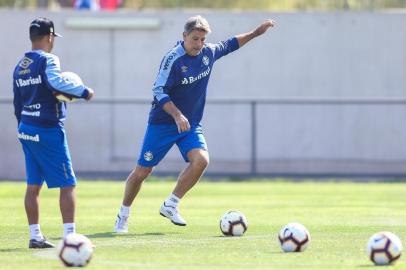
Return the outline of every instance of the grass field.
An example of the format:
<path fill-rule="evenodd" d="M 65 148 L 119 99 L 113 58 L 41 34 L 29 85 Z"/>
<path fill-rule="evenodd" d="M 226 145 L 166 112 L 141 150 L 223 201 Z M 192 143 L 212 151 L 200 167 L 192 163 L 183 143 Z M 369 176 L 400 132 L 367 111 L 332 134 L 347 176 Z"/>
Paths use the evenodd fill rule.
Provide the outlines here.
<path fill-rule="evenodd" d="M 87 269 L 174 269 L 178 270 L 209 269 L 369 269 L 376 268 L 365 255 L 366 242 L 373 233 L 382 230 L 392 231 L 402 239 L 406 240 L 406 184 L 394 183 L 303 182 L 265 181 L 235 182 L 201 182 L 185 197 L 180 206 L 182 215 L 189 222 L 187 227 L 177 227 L 158 214 L 159 207 L 174 185 L 174 181 L 151 181 L 146 183 L 133 207 L 128 235 L 114 235 L 112 230 L 123 192 L 123 182 L 99 181 L 80 181 L 78 186 L 77 225 L 78 232 L 87 235 L 96 246 L 94 256 Z M 3 220 L 0 227 L 0 270 L 17 269 L 64 269 L 56 257 L 54 250 L 28 250 L 28 230 L 23 204 L 25 183 L 0 182 L 0 213 Z M 312 241 L 306 252 L 285 254 L 280 249 L 277 239 L 277 233 L 282 226 L 291 221 L 301 222 L 310 230 Z M 62 231 L 58 202 L 58 190 L 48 190 L 44 188 L 41 198 L 41 225 L 43 233 L 53 242 L 58 242 Z M 241 210 L 247 217 L 249 224 L 247 232 L 243 237 L 231 238 L 222 236 L 218 226 L 220 218 L 227 210 Z M 406 269 L 405 258 L 401 258 L 392 269 Z"/>

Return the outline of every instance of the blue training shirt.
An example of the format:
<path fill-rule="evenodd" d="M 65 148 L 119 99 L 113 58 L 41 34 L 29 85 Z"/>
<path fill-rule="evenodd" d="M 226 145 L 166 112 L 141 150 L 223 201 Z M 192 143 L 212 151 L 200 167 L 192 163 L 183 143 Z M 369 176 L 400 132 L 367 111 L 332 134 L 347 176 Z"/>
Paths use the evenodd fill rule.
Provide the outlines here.
<path fill-rule="evenodd" d="M 23 58 L 19 61 L 14 71 L 13 78 L 14 104 L 15 113 L 18 123 L 22 122 L 26 124 L 42 127 L 51 127 L 62 126 L 66 116 L 66 103 L 58 101 L 52 92 L 62 92 L 71 96 L 81 98 L 87 98 L 89 92 L 84 84 L 79 84 L 61 76 L 61 71 L 59 58 L 55 55 L 40 50 L 36 50 L 25 53 Z"/>
<path fill-rule="evenodd" d="M 183 41 L 178 43 L 173 49 L 166 54 L 161 63 L 159 71 L 153 89 L 153 95 L 154 99 L 149 116 L 149 124 L 174 124 L 175 122 L 171 116 L 163 110 L 163 105 L 171 100 L 188 120 L 191 125 L 200 123 L 202 118 L 205 104 L 208 81 L 215 61 L 239 48 L 238 40 L 234 37 L 224 41 L 214 44 L 206 43 L 203 47 L 201 52 L 196 56 L 191 56 L 187 55 L 183 46 Z"/>

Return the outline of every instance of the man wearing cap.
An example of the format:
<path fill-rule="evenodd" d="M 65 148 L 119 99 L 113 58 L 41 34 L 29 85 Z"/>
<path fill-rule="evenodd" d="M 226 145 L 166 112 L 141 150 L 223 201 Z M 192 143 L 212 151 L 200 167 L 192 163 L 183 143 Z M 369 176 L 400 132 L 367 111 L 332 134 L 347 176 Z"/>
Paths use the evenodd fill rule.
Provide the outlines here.
<path fill-rule="evenodd" d="M 195 16 L 188 19 L 184 27 L 183 40 L 178 42 L 163 58 L 153 89 L 153 98 L 152 107 L 150 111 L 148 124 L 137 166 L 127 178 L 122 204 L 115 223 L 115 233 L 128 233 L 128 220 L 130 213 L 130 207 L 138 193 L 144 180 L 149 176 L 153 169 L 163 158 L 172 146 L 176 143 L 185 161 L 190 164 L 180 173 L 175 188 L 160 207 L 159 213 L 170 220 L 175 225 L 184 226 L 188 223 L 179 215 L 178 204 L 183 197 L 198 181 L 209 163 L 209 156 L 205 140 L 200 122 L 202 118 L 205 104 L 207 85 L 210 77 L 214 62 L 226 55 L 240 48 L 252 39 L 265 33 L 269 27 L 274 27 L 274 21 L 266 20 L 253 30 L 236 36 L 224 41 L 215 44 L 205 43 L 206 35 L 211 31 L 206 19 L 200 16 Z"/>
<path fill-rule="evenodd" d="M 75 211 L 75 191 L 76 179 L 73 171 L 64 128 L 64 122 L 66 115 L 66 104 L 57 100 L 53 94 L 62 93 L 71 97 L 82 98 L 89 101 L 94 95 L 93 90 L 81 84 L 62 77 L 59 58 L 51 53 L 55 38 L 61 36 L 55 32 L 53 21 L 45 18 L 37 18 L 30 24 L 29 33 L 32 46 L 32 50 L 25 53 L 15 68 L 13 75 L 14 107 L 18 125 L 18 137 L 21 143 L 25 157 L 27 184 L 25 198 L 25 208 L 28 220 L 30 235 L 29 248 L 51 248 L 55 246 L 46 240 L 41 231 L 39 223 L 39 194 L 44 180 L 49 188 L 60 188 L 60 210 L 62 215 L 64 236 L 75 231 L 74 215 Z"/>

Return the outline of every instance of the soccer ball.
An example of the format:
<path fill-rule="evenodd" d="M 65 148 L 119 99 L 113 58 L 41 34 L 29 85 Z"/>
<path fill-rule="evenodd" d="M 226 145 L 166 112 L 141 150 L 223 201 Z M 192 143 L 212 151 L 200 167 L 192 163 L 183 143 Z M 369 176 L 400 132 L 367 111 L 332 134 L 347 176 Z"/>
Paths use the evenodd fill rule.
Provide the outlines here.
<path fill-rule="evenodd" d="M 85 236 L 80 234 L 76 234 L 72 233 L 73 234 L 69 234 L 60 241 L 57 248 L 57 252 L 60 259 L 64 265 L 69 267 L 74 266 L 78 267 L 84 266 L 88 264 L 92 256 L 93 250 L 93 245 L 89 239 Z"/>
<path fill-rule="evenodd" d="M 220 221 L 220 228 L 223 234 L 227 236 L 242 236 L 245 232 L 247 230 L 248 224 L 246 217 L 240 212 L 238 211 L 230 211 L 225 214 L 222 217 Z"/>
<path fill-rule="evenodd" d="M 369 240 L 367 244 L 367 249 L 366 247 L 367 254 L 371 261 L 378 265 L 386 265 L 394 263 L 400 258 L 403 247 L 401 242 L 399 238 L 394 234 L 390 232 L 378 232 L 372 236 Z"/>
<path fill-rule="evenodd" d="M 305 250 L 310 243 L 311 239 L 309 232 L 302 224 L 296 223 L 289 223 L 282 228 L 279 232 L 278 237 L 281 247 L 284 252 L 300 252 Z"/>
<path fill-rule="evenodd" d="M 61 74 L 64 80 L 66 80 L 74 84 L 74 86 L 84 85 L 83 84 L 83 82 L 81 78 L 76 73 L 67 71 L 69 72 L 62 72 Z M 54 94 L 55 98 L 62 102 L 73 102 L 79 99 L 79 98 L 76 97 L 65 93 L 55 91 Z"/>

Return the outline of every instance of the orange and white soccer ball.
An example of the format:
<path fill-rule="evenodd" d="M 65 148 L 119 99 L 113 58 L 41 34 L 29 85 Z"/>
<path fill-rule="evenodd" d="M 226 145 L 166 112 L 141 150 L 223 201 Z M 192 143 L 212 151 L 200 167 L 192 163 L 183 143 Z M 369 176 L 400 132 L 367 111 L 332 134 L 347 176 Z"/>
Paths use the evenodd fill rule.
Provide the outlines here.
<path fill-rule="evenodd" d="M 70 267 L 74 266 L 75 267 L 79 267 L 86 266 L 90 261 L 92 257 L 94 246 L 89 239 L 85 236 L 81 234 L 77 234 L 71 233 L 73 234 L 69 234 L 60 241 L 58 246 L 57 251 L 58 256 L 64 265 Z"/>

